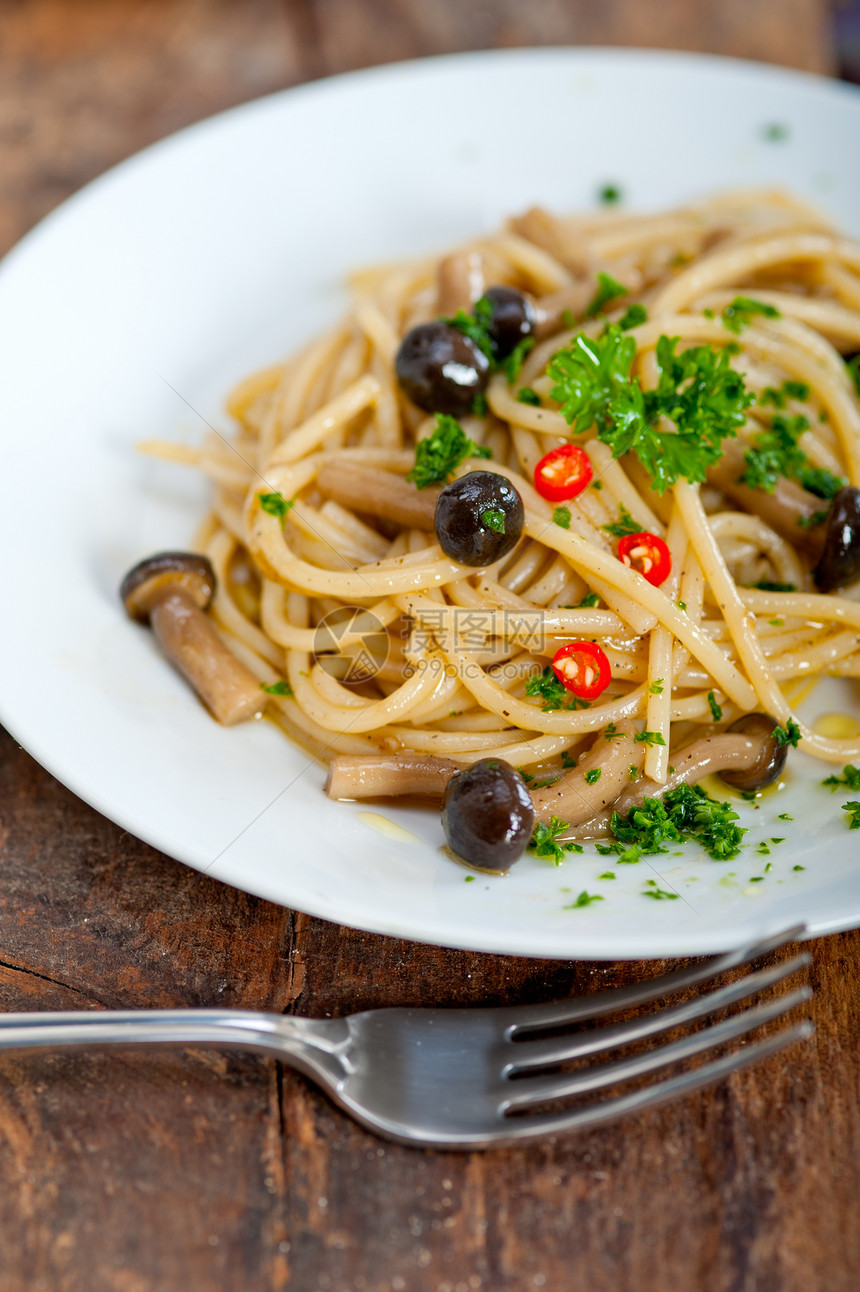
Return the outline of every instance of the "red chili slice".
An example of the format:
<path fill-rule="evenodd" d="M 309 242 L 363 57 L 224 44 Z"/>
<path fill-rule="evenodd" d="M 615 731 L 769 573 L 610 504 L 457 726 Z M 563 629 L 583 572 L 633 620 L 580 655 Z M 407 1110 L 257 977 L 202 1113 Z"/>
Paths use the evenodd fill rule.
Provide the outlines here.
<path fill-rule="evenodd" d="M 593 478 L 593 468 L 585 450 L 567 442 L 551 450 L 537 464 L 534 474 L 535 486 L 540 495 L 550 502 L 561 502 L 576 497 L 589 485 Z"/>
<path fill-rule="evenodd" d="M 640 573 L 648 582 L 655 586 L 661 585 L 671 572 L 672 566 L 671 554 L 664 540 L 650 532 L 639 532 L 621 538 L 618 545 L 618 555 L 624 564 Z"/>
<path fill-rule="evenodd" d="M 611 668 L 608 658 L 600 646 L 591 641 L 579 641 L 566 644 L 555 653 L 552 662 L 552 668 L 556 676 L 565 688 L 573 692 L 578 698 L 590 701 L 596 699 L 607 687 L 611 679 Z"/>

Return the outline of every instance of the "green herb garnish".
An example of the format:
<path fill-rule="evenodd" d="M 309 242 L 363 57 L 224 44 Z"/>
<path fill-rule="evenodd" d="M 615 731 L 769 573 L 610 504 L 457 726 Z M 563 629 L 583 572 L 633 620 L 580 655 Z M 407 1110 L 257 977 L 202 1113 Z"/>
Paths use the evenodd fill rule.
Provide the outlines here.
<path fill-rule="evenodd" d="M 492 308 L 490 302 L 483 298 L 476 302 L 473 315 L 461 309 L 452 317 L 443 318 L 443 322 L 459 331 L 473 342 L 494 365 L 495 358 L 493 344 L 488 329 Z"/>
<path fill-rule="evenodd" d="M 619 521 L 614 523 L 604 524 L 601 528 L 617 539 L 642 532 L 642 527 L 630 514 L 622 504 L 620 504 Z"/>
<path fill-rule="evenodd" d="M 676 892 L 660 888 L 655 880 L 651 879 L 646 881 L 643 895 L 658 900 L 677 900 L 680 895 Z"/>
<path fill-rule="evenodd" d="M 585 318 L 592 318 L 599 314 L 608 302 L 628 293 L 628 289 L 608 274 L 604 272 L 598 272 L 598 289 L 595 295 L 587 307 L 585 314 Z"/>
<path fill-rule="evenodd" d="M 764 387 L 758 398 L 758 403 L 763 406 L 768 405 L 781 409 L 785 407 L 788 399 L 795 399 L 803 401 L 808 400 L 811 393 L 811 388 L 807 383 L 788 379 L 784 381 L 779 388 L 768 386 Z"/>
<path fill-rule="evenodd" d="M 644 731 L 634 735 L 634 742 L 647 744 L 649 746 L 665 746 L 666 741 L 660 732 Z"/>
<path fill-rule="evenodd" d="M 641 325 L 647 321 L 647 310 L 642 304 L 634 303 L 628 307 L 618 322 L 618 327 L 623 331 L 627 331 Z"/>
<path fill-rule="evenodd" d="M 817 496 L 829 501 L 843 485 L 845 481 L 823 468 L 813 466 L 804 450 L 799 445 L 799 438 L 809 427 L 809 421 L 802 415 L 788 417 L 776 414 L 772 420 L 770 427 L 757 434 L 744 456 L 745 470 L 739 480 L 752 488 L 758 488 L 772 494 L 781 475 L 793 479 Z"/>
<path fill-rule="evenodd" d="M 261 684 L 261 689 L 266 693 L 273 696 L 290 697 L 294 695 L 293 689 L 288 681 L 282 679 L 270 684 Z"/>
<path fill-rule="evenodd" d="M 286 517 L 295 504 L 295 499 L 286 500 L 280 492 L 258 493 L 260 504 L 263 511 L 279 520 L 283 528 Z"/>
<path fill-rule="evenodd" d="M 772 305 L 746 296 L 737 296 L 722 312 L 723 325 L 733 332 L 740 333 L 743 327 L 748 326 L 756 315 L 771 318 L 780 318 L 780 311 Z"/>
<path fill-rule="evenodd" d="M 722 708 L 717 702 L 714 691 L 709 691 L 707 695 L 707 699 L 714 721 L 718 723 L 722 721 L 723 715 Z"/>
<path fill-rule="evenodd" d="M 840 786 L 844 786 L 851 790 L 860 790 L 860 767 L 849 764 L 844 766 L 842 778 L 832 775 L 822 781 L 822 785 L 827 786 L 834 790 Z"/>
<path fill-rule="evenodd" d="M 587 784 L 595 784 L 601 775 L 601 768 L 593 768 L 586 771 L 584 778 Z"/>
<path fill-rule="evenodd" d="M 772 734 L 778 745 L 784 746 L 789 745 L 796 749 L 801 738 L 801 732 L 796 722 L 790 717 L 784 728 L 778 725 L 774 727 Z"/>
<path fill-rule="evenodd" d="M 563 907 L 563 909 L 576 909 L 588 906 L 592 903 L 601 900 L 605 900 L 602 895 L 592 895 L 584 890 L 579 894 L 574 902 Z"/>
<path fill-rule="evenodd" d="M 846 361 L 846 367 L 854 385 L 856 393 L 860 398 L 860 352 Z"/>
<path fill-rule="evenodd" d="M 539 394 L 531 386 L 523 386 L 517 391 L 516 400 L 521 403 L 536 407 L 540 407 L 542 402 Z"/>
<path fill-rule="evenodd" d="M 788 126 L 783 123 L 776 122 L 767 124 L 762 127 L 762 135 L 765 140 L 769 142 L 783 142 L 788 138 L 789 132 Z"/>
<path fill-rule="evenodd" d="M 790 593 L 798 590 L 795 584 L 763 580 L 749 586 L 753 588 L 764 591 Z"/>
<path fill-rule="evenodd" d="M 650 694 L 662 694 L 664 690 L 664 682 L 662 678 L 655 680 L 649 684 L 647 689 Z"/>
<path fill-rule="evenodd" d="M 539 697 L 542 702 L 541 706 L 543 713 L 561 709 L 570 709 L 575 710 L 590 707 L 590 703 L 577 697 L 567 690 L 559 680 L 550 666 L 545 666 L 541 673 L 532 675 L 526 679 L 525 690 L 526 697 Z"/>
<path fill-rule="evenodd" d="M 530 843 L 527 850 L 535 856 L 552 859 L 556 865 L 560 865 L 565 859 L 565 852 L 583 851 L 582 847 L 573 841 L 559 842 L 560 837 L 566 830 L 570 828 L 568 823 L 558 818 L 553 816 L 548 826 L 541 823 L 537 824 Z"/>
<path fill-rule="evenodd" d="M 535 338 L 532 336 L 522 337 L 513 350 L 503 361 L 503 365 L 509 386 L 513 385 L 520 373 L 524 360 L 535 344 Z"/>
<path fill-rule="evenodd" d="M 480 518 L 483 524 L 488 528 L 496 532 L 503 534 L 505 533 L 505 512 L 499 508 L 486 509 L 480 513 Z"/>
<path fill-rule="evenodd" d="M 851 830 L 860 829 L 860 801 L 850 801 L 842 805 L 842 810 L 850 813 L 849 827 Z"/>
<path fill-rule="evenodd" d="M 555 524 L 566 530 L 570 529 L 571 517 L 570 509 L 563 505 L 559 505 L 554 508 L 552 520 Z"/>
<path fill-rule="evenodd" d="M 415 465 L 405 477 L 420 489 L 439 483 L 444 483 L 462 461 L 469 457 L 490 458 L 492 454 L 487 447 L 478 445 L 466 435 L 460 423 L 450 415 L 436 413 L 436 426 L 431 435 L 418 442 L 415 451 Z"/>
<path fill-rule="evenodd" d="M 578 607 L 583 608 L 594 608 L 598 606 L 600 601 L 600 595 L 594 592 L 588 592 L 583 598 L 579 604 L 578 602 Z"/>
<path fill-rule="evenodd" d="M 598 876 L 598 879 L 603 880 L 615 880 L 617 877 L 614 871 L 606 871 Z"/>
<path fill-rule="evenodd" d="M 622 197 L 622 189 L 616 184 L 609 183 L 602 186 L 598 192 L 598 201 L 606 206 L 620 202 Z"/>
<path fill-rule="evenodd" d="M 614 812 L 611 819 L 611 830 L 616 839 L 625 844 L 634 844 L 644 853 L 650 855 L 668 851 L 664 845 L 666 841 L 677 843 L 689 837 L 700 843 L 714 860 L 725 860 L 737 856 L 746 830 L 734 824 L 740 819 L 728 803 L 714 801 L 700 787 L 683 784 L 659 798 L 645 798 L 641 805 L 630 810 L 625 818 Z"/>

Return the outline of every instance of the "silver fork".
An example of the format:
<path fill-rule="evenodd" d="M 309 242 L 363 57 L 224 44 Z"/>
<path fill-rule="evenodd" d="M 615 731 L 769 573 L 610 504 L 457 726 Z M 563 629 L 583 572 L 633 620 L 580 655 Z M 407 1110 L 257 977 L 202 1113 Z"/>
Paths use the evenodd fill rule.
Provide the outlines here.
<path fill-rule="evenodd" d="M 801 925 L 736 952 L 632 986 L 547 1004 L 494 1008 L 383 1008 L 326 1021 L 240 1010 L 159 1010 L 0 1014 L 0 1051 L 146 1044 L 233 1047 L 274 1055 L 316 1081 L 359 1123 L 397 1142 L 436 1148 L 477 1149 L 526 1142 L 546 1135 L 593 1126 L 696 1090 L 812 1034 L 814 1025 L 807 1020 L 703 1065 L 628 1092 L 600 1098 L 601 1092 L 738 1039 L 812 997 L 807 985 L 666 1044 L 570 1072 L 559 1065 L 584 1059 L 601 1060 L 613 1050 L 703 1018 L 777 983 L 812 961 L 806 952 L 682 1003 L 660 1008 L 629 1021 L 548 1036 L 553 1031 L 649 1003 L 743 965 L 802 936 Z M 545 1106 L 572 1096 L 592 1096 L 585 1103 L 555 1110 Z"/>

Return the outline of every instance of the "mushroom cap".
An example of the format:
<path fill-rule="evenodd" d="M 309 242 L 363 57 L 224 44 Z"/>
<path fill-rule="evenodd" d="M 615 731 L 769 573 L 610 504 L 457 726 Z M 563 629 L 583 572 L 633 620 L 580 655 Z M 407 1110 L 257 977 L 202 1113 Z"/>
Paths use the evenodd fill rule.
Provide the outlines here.
<path fill-rule="evenodd" d="M 725 769 L 719 772 L 720 778 L 729 785 L 746 792 L 756 792 L 778 779 L 786 762 L 787 746 L 779 744 L 773 736 L 773 731 L 778 725 L 772 717 L 764 713 L 754 712 L 742 716 L 726 728 L 729 733 L 737 733 L 761 742 L 761 752 L 752 767 L 745 769 Z"/>
<path fill-rule="evenodd" d="M 159 597 L 167 591 L 178 588 L 189 594 L 201 610 L 205 610 L 210 603 L 216 587 L 216 579 L 211 563 L 207 557 L 194 553 L 169 551 L 156 554 L 141 561 L 127 573 L 120 587 L 120 594 L 129 616 L 142 622 L 147 622 L 151 611 Z"/>
<path fill-rule="evenodd" d="M 821 592 L 828 593 L 839 587 L 850 585 L 860 577 L 860 490 L 850 485 L 839 490 L 833 498 L 820 559 L 813 573 L 816 586 Z"/>

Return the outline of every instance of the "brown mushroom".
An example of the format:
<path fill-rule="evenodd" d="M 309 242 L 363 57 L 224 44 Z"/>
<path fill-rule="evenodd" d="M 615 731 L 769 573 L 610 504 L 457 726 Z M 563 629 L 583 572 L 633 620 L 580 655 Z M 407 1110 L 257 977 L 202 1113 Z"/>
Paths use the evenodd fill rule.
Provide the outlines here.
<path fill-rule="evenodd" d="M 773 493 L 745 485 L 740 478 L 746 470 L 745 454 L 748 446 L 740 441 L 724 442 L 722 458 L 708 470 L 708 480 L 744 510 L 759 517 L 794 546 L 805 550 L 812 559 L 817 559 L 822 547 L 825 532 L 821 525 L 822 512 L 827 506 L 820 498 L 785 477 L 779 477 Z"/>
<path fill-rule="evenodd" d="M 779 728 L 774 719 L 763 713 L 754 712 L 741 716 L 726 729 L 729 734 L 740 734 L 759 743 L 759 757 L 748 767 L 737 765 L 731 768 L 722 768 L 719 774 L 726 783 L 745 792 L 756 792 L 777 780 L 783 770 L 787 755 L 787 745 L 778 741 L 773 733 Z"/>
<path fill-rule="evenodd" d="M 414 484 L 390 471 L 350 461 L 331 459 L 323 463 L 318 474 L 317 483 L 321 491 L 342 505 L 410 528 L 432 531 L 434 527 L 436 500 L 440 491 L 435 487 L 419 491 Z"/>
<path fill-rule="evenodd" d="M 449 781 L 453 774 L 462 770 L 463 765 L 450 759 L 424 753 L 401 752 L 396 754 L 382 753 L 375 755 L 337 755 L 331 759 L 324 790 L 331 799 L 358 799 L 407 795 L 427 797 L 441 801 Z"/>
<path fill-rule="evenodd" d="M 126 609 L 133 619 L 150 625 L 169 658 L 188 680 L 219 722 L 231 726 L 258 713 L 266 702 L 258 679 L 230 652 L 205 614 L 216 587 L 215 575 L 208 558 L 194 553 L 163 552 L 141 561 L 124 578 L 119 591 Z"/>

